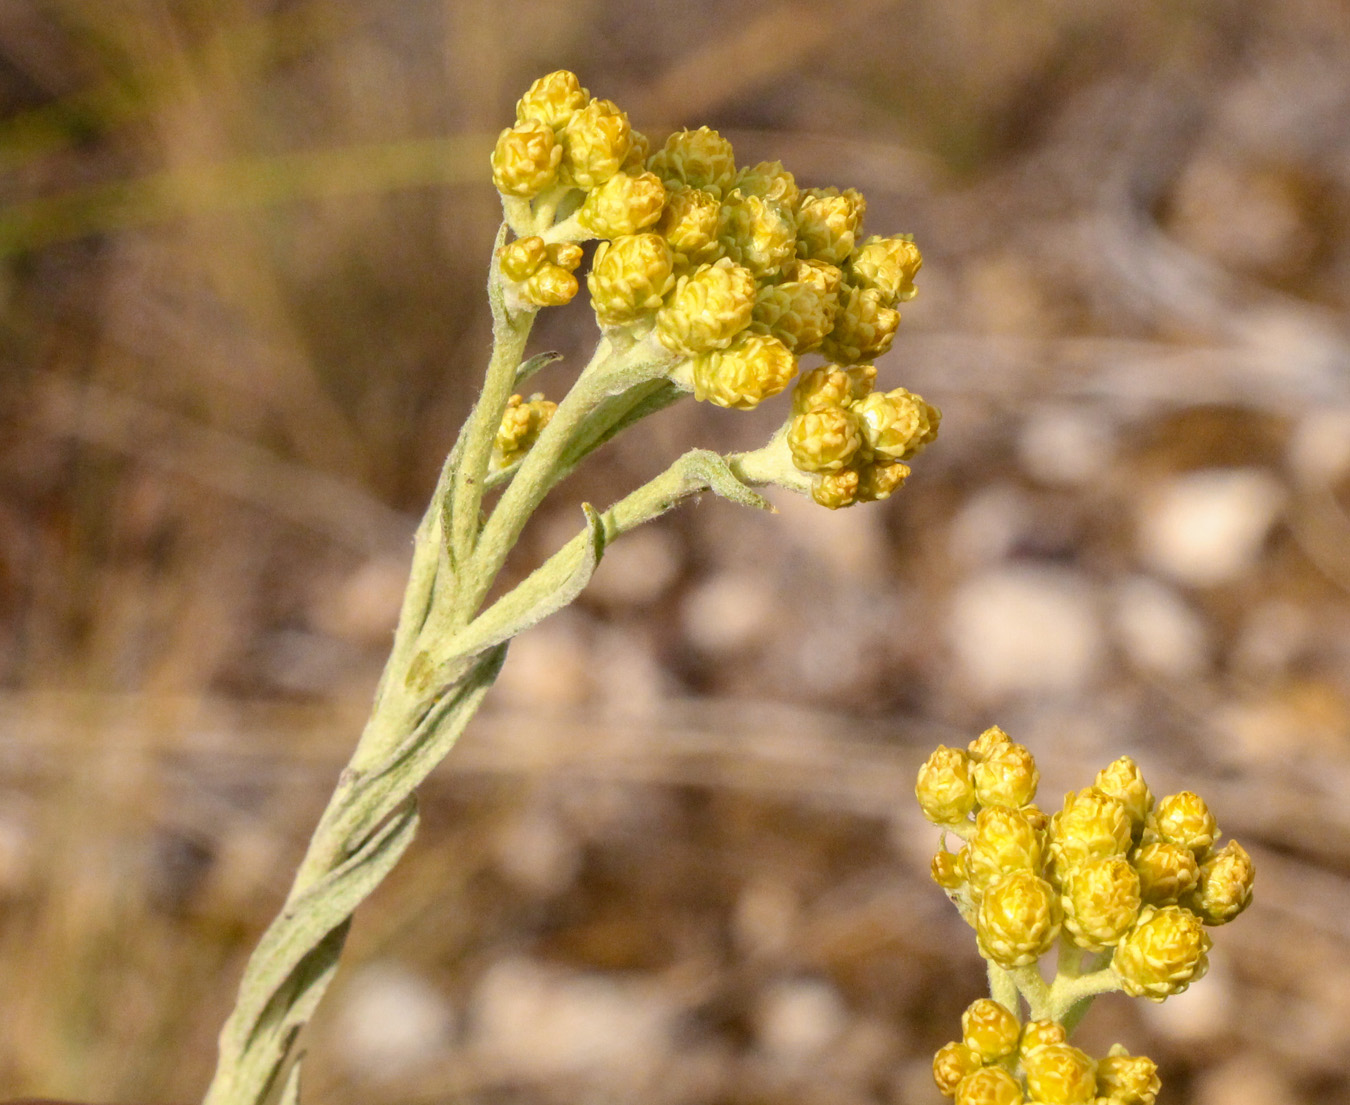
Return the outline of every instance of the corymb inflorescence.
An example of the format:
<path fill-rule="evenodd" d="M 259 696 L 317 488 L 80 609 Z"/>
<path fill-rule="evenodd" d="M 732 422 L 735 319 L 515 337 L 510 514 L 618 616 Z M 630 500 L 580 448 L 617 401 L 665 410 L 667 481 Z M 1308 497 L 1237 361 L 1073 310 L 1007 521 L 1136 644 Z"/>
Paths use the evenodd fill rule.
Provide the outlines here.
<path fill-rule="evenodd" d="M 1255 872 L 1250 856 L 1235 840 L 1220 846 L 1216 819 L 1201 797 L 1187 790 L 1155 800 L 1135 761 L 1125 756 L 1099 771 L 1092 786 L 1068 793 L 1061 808 L 1049 816 L 1033 803 L 1040 775 L 1030 751 L 993 726 L 964 748 L 937 748 L 919 770 L 915 793 L 925 817 L 964 843 L 957 851 L 942 846 L 932 861 L 932 875 L 976 932 L 977 947 L 987 962 L 994 999 L 979 999 L 965 1011 L 962 1039 L 941 1047 L 933 1062 L 937 1089 L 961 1105 L 989 1102 L 1046 1105 L 1153 1105 L 1161 1086 L 1154 1062 L 1117 1046 L 1097 1061 L 1067 1041 L 1093 996 L 1114 990 L 1158 1002 L 1182 992 L 1204 975 L 1212 942 L 1208 929 L 1232 921 L 1250 903 Z M 1054 981 L 1046 982 L 1037 962 L 1053 950 L 1057 953 Z"/>
<path fill-rule="evenodd" d="M 782 482 L 832 509 L 887 497 L 905 483 L 910 461 L 937 436 L 939 410 L 904 388 L 874 391 L 872 362 L 890 348 L 900 321 L 898 306 L 913 297 L 922 254 L 908 235 L 864 236 L 865 197 L 853 188 L 802 188 L 779 161 L 738 167 L 730 141 L 708 127 L 677 131 L 660 144 L 650 142 L 612 101 L 593 98 L 573 73 L 559 70 L 537 80 L 518 102 L 516 124 L 501 132 L 490 158 L 513 238 L 498 253 L 506 305 L 516 312 L 563 305 L 585 284 L 604 339 L 617 350 L 642 346 L 669 380 L 697 399 L 727 408 L 750 409 L 793 386 L 803 357 L 816 354 L 827 363 L 799 377 L 789 421 L 766 449 L 755 471 L 757 482 Z M 588 276 L 573 276 L 582 258 L 576 243 L 599 240 Z"/>

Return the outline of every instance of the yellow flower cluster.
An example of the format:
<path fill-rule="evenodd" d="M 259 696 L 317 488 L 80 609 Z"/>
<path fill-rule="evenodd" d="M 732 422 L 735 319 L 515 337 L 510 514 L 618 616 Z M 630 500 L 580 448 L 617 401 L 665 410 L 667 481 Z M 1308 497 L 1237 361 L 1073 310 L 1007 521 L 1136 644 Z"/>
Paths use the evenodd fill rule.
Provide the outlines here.
<path fill-rule="evenodd" d="M 939 851 L 932 874 L 974 926 L 981 954 L 1004 970 L 1027 966 L 1049 950 L 1062 930 L 1071 944 L 1090 953 L 1111 952 L 1110 966 L 1121 990 L 1157 1001 L 1181 992 L 1205 973 L 1211 940 L 1204 928 L 1232 921 L 1250 902 L 1255 871 L 1248 853 L 1235 841 L 1216 849 L 1218 831 L 1213 815 L 1199 796 L 1187 790 L 1155 801 L 1135 762 L 1124 756 L 1098 773 L 1093 786 L 1066 795 L 1063 808 L 1049 817 L 1033 804 L 1039 775 L 1030 752 L 994 726 L 964 749 L 939 747 L 919 771 L 915 794 L 926 817 L 967 841 L 958 852 Z"/>
<path fill-rule="evenodd" d="M 571 301 L 580 287 L 573 273 L 582 259 L 582 248 L 574 243 L 546 244 L 540 236 L 528 236 L 515 240 L 499 251 L 499 262 L 503 275 L 509 279 L 523 302 L 537 307 L 562 305 Z"/>
<path fill-rule="evenodd" d="M 787 443 L 795 467 L 812 475 L 812 495 L 821 504 L 835 509 L 858 502 L 885 499 L 903 484 L 911 470 L 905 463 L 936 438 L 941 415 L 937 408 L 902 387 L 883 394 L 872 390 L 876 372 L 872 365 L 850 366 L 829 363 L 804 374 L 793 391 L 793 414 L 787 430 Z"/>
<path fill-rule="evenodd" d="M 508 467 L 522 457 L 535 442 L 556 411 L 556 404 L 545 399 L 541 393 L 535 393 L 526 401 L 518 394 L 512 395 L 509 399 L 494 441 L 492 467 L 498 470 Z"/>
<path fill-rule="evenodd" d="M 1084 1051 L 1068 1043 L 1065 1027 L 1052 1021 L 1030 1021 L 1023 1026 L 1013 1012 L 991 999 L 978 999 L 962 1014 L 962 1039 L 945 1045 L 935 1054 L 932 1073 L 940 1093 L 964 1105 L 1154 1105 L 1160 1086 L 1156 1065 L 1147 1057 L 1130 1055 L 1117 1044 L 1106 1057 L 1095 1061 Z"/>
<path fill-rule="evenodd" d="M 908 236 L 862 237 L 865 198 L 853 189 L 801 188 L 779 161 L 738 168 L 730 142 L 709 127 L 678 131 L 655 150 L 613 102 L 591 98 L 573 73 L 558 71 L 537 80 L 517 105 L 517 123 L 500 134 L 492 156 L 493 180 L 503 196 L 528 201 L 567 222 L 572 241 L 588 236 L 601 239 L 587 281 L 600 327 L 650 339 L 662 353 L 686 363 L 696 399 L 745 410 L 788 388 L 803 355 L 817 351 L 832 362 L 799 395 L 792 450 L 798 467 L 812 474 L 818 500 L 832 507 L 889 496 L 909 471 L 900 461 L 913 455 L 937 433 L 938 411 L 903 389 L 872 395 L 857 372 L 848 399 L 827 396 L 826 377 L 855 369 L 871 374 L 870 362 L 890 349 L 900 318 L 896 305 L 913 297 L 922 255 Z M 570 259 L 549 256 L 527 275 L 519 298 L 535 307 L 563 302 Z"/>

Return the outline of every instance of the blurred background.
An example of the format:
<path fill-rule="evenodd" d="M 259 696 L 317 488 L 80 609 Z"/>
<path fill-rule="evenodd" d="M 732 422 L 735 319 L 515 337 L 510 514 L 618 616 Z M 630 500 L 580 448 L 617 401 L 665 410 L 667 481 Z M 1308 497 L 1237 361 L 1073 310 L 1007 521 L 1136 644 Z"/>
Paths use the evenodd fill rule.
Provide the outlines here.
<path fill-rule="evenodd" d="M 1121 1041 L 1161 1063 L 1165 1102 L 1226 1105 L 1350 1102 L 1350 14 L 1343 0 L 836 0 L 832 3 L 400 0 L 39 0 L 0 8 L 0 1091 L 149 1104 L 198 1101 L 244 958 L 279 902 L 293 865 L 367 711 L 405 578 L 412 527 L 479 379 L 489 340 L 483 280 L 498 212 L 485 155 L 533 77 L 566 66 L 653 136 L 707 122 L 733 139 L 742 163 L 780 157 L 803 184 L 862 188 L 872 233 L 914 232 L 926 263 L 881 381 L 917 390 L 944 410 L 942 435 L 892 501 L 833 514 L 781 495 L 776 518 L 705 500 L 624 539 L 578 604 L 518 640 L 490 703 L 424 794 L 422 836 L 359 917 L 344 968 L 308 1039 L 310 1102 L 793 1105 L 938 1102 L 928 1065 L 984 982 L 972 935 L 926 875 L 936 836 L 913 808 L 912 777 L 929 751 L 999 722 L 1039 757 L 1045 806 L 1123 752 L 1138 757 L 1158 795 L 1192 786 L 1257 860 L 1257 905 L 1217 937 L 1205 983 L 1163 1005 L 1102 998 L 1082 1030 L 1089 1051 Z M 520 572 L 576 530 L 581 500 L 609 503 L 692 445 L 730 450 L 763 440 L 783 407 L 748 415 L 685 403 L 598 456 L 527 533 Z M 595 333 L 581 302 L 544 318 L 534 346 L 569 358 L 539 380 L 556 399 Z"/>

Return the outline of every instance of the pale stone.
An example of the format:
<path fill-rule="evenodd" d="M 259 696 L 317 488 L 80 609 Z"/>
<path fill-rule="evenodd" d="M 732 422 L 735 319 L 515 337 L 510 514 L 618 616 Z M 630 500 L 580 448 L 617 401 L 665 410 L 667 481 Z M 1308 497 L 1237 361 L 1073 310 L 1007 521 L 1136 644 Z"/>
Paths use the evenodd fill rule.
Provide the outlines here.
<path fill-rule="evenodd" d="M 628 606 L 644 606 L 656 601 L 670 586 L 679 574 L 682 559 L 676 536 L 666 528 L 656 524 L 646 526 L 624 535 L 605 550 L 602 560 L 588 585 L 587 596 L 606 604 Z"/>
<path fill-rule="evenodd" d="M 1203 469 L 1177 476 L 1153 495 L 1147 497 L 1139 524 L 1139 542 L 1145 561 L 1168 578 L 1190 586 L 1203 587 L 1228 583 L 1250 572 L 1259 560 L 1262 547 L 1281 510 L 1286 495 L 1278 480 L 1263 468 Z"/>
<path fill-rule="evenodd" d="M 1081 690 L 1096 673 L 1104 651 L 1104 634 L 1091 589 L 1081 575 L 1068 569 L 1032 566 L 1010 566 L 986 572 L 963 583 L 954 595 L 948 628 L 952 646 L 962 674 L 976 692 L 989 699 L 1020 693 L 1071 693 Z"/>
<path fill-rule="evenodd" d="M 1031 516 L 1031 510 L 1027 495 L 1015 486 L 1004 484 L 994 484 L 969 496 L 954 518 L 948 533 L 948 547 L 955 563 L 965 568 L 976 568 L 997 563 L 1007 558 L 1022 536 Z"/>
<path fill-rule="evenodd" d="M 1124 581 L 1117 587 L 1114 597 L 1113 619 L 1116 636 L 1125 654 L 1136 668 L 1147 673 L 1176 678 L 1196 675 L 1208 669 L 1211 662 L 1212 644 L 1207 626 L 1201 616 L 1173 589 L 1148 577 L 1135 577 Z"/>
<path fill-rule="evenodd" d="M 727 653 L 743 649 L 767 638 L 772 625 L 777 598 L 772 580 L 761 573 L 726 569 L 693 588 L 685 598 L 681 610 L 683 627 L 688 638 L 695 647 L 710 653 Z"/>
<path fill-rule="evenodd" d="M 378 961 L 359 968 L 335 995 L 335 1020 L 333 1035 L 340 1045 L 334 1050 L 351 1074 L 372 1080 L 397 1080 L 442 1058 L 454 1040 L 455 1018 L 451 1004 L 444 995 L 423 978 L 402 965 Z"/>
<path fill-rule="evenodd" d="M 1066 406 L 1048 406 L 1035 412 L 1023 425 L 1017 443 L 1019 459 L 1024 470 L 1036 480 L 1058 486 L 1081 486 L 1101 476 L 1114 460 L 1116 449 L 1115 431 L 1108 419 L 1094 412 Z"/>
<path fill-rule="evenodd" d="M 818 979 L 781 979 L 770 984 L 758 998 L 754 1009 L 758 1044 L 765 1052 L 782 1060 L 800 1062 L 812 1059 L 820 1055 L 843 1034 L 849 1024 L 849 1013 L 837 990 L 826 981 Z"/>

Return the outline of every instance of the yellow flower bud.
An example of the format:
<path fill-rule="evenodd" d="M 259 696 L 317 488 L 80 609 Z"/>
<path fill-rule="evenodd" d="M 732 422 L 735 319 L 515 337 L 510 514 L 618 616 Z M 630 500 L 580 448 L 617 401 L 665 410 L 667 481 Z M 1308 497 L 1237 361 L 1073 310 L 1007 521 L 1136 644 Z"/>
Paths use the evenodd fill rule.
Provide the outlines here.
<path fill-rule="evenodd" d="M 1136 831 L 1143 825 L 1153 806 L 1153 797 L 1139 767 L 1131 757 L 1123 755 L 1096 775 L 1095 786 L 1104 793 L 1119 800 L 1124 804 Z"/>
<path fill-rule="evenodd" d="M 1064 925 L 1078 946 L 1097 952 L 1118 943 L 1134 924 L 1141 908 L 1140 877 L 1129 863 L 1120 856 L 1090 861 L 1072 870 L 1067 891 L 1062 896 L 1064 911 Z"/>
<path fill-rule="evenodd" d="M 858 490 L 858 498 L 863 501 L 880 501 L 887 498 L 902 486 L 911 473 L 909 466 L 899 462 L 873 462 L 859 468 L 860 480 Z"/>
<path fill-rule="evenodd" d="M 752 326 L 777 337 L 798 355 L 813 351 L 833 328 L 836 305 L 832 297 L 825 296 L 814 284 L 798 280 L 788 280 L 775 285 L 761 285 L 752 317 Z"/>
<path fill-rule="evenodd" d="M 1097 1062 L 1097 1092 L 1108 1105 L 1154 1105 L 1161 1086 L 1156 1064 L 1146 1056 L 1131 1056 L 1117 1045 L 1109 1055 Z"/>
<path fill-rule="evenodd" d="M 856 415 L 844 407 L 820 407 L 791 418 L 787 434 L 787 443 L 795 465 L 802 471 L 815 472 L 835 471 L 848 465 L 862 444 L 861 425 Z"/>
<path fill-rule="evenodd" d="M 1123 803 L 1093 787 L 1067 794 L 1063 810 L 1052 817 L 1050 824 L 1050 850 L 1057 869 L 1061 873 L 1090 861 L 1125 854 L 1131 842 L 1131 822 Z"/>
<path fill-rule="evenodd" d="M 1049 883 L 1029 870 L 1016 870 L 991 885 L 981 899 L 976 922 L 977 939 L 981 955 L 1006 969 L 1030 965 L 1052 946 L 1060 931 L 1061 915 L 1058 897 Z"/>
<path fill-rule="evenodd" d="M 522 298 L 533 305 L 542 307 L 559 306 L 569 303 L 579 289 L 579 284 L 575 276 L 564 268 L 553 264 L 545 263 L 525 281 L 522 290 Z"/>
<path fill-rule="evenodd" d="M 494 465 L 499 468 L 507 467 L 525 454 L 551 419 L 556 409 L 556 404 L 544 399 L 542 394 L 536 394 L 526 403 L 519 394 L 510 397 L 494 442 Z"/>
<path fill-rule="evenodd" d="M 941 412 L 920 397 L 901 387 L 883 394 L 874 392 L 866 397 L 856 408 L 864 423 L 869 447 L 881 458 L 904 460 L 912 458 L 937 436 Z"/>
<path fill-rule="evenodd" d="M 598 186 L 589 191 L 576 216 L 581 225 L 599 238 L 613 238 L 635 233 L 655 223 L 661 217 L 666 195 L 664 185 L 653 173 L 643 171 L 633 174 L 621 170 Z"/>
<path fill-rule="evenodd" d="M 954 1096 L 961 1082 L 969 1075 L 980 1069 L 982 1065 L 981 1057 L 972 1049 L 962 1042 L 952 1042 L 945 1045 L 935 1054 L 933 1062 L 933 1077 L 939 1091 L 945 1096 L 950 1097 Z"/>
<path fill-rule="evenodd" d="M 675 259 L 677 270 L 683 270 L 714 261 L 720 256 L 721 248 L 717 235 L 720 218 L 720 202 L 711 192 L 695 188 L 679 187 L 667 193 L 666 205 L 656 228 L 668 241 Z"/>
<path fill-rule="evenodd" d="M 870 392 L 876 375 L 876 367 L 869 365 L 849 366 L 823 365 L 804 374 L 794 389 L 792 403 L 793 414 L 798 414 L 823 407 L 843 406 L 862 398 Z"/>
<path fill-rule="evenodd" d="M 573 72 L 559 69 L 536 80 L 517 104 L 517 122 L 536 121 L 553 128 L 561 127 L 586 105 L 590 97 Z"/>
<path fill-rule="evenodd" d="M 967 1076 L 959 1085 L 955 1097 L 956 1105 L 1023 1105 L 1024 1099 L 1020 1085 L 1016 1079 L 1004 1069 L 997 1067 L 983 1067 Z"/>
<path fill-rule="evenodd" d="M 861 287 L 875 288 L 882 294 L 888 306 L 911 299 L 916 293 L 913 280 L 922 263 L 921 253 L 910 238 L 903 236 L 885 238 L 874 236 L 856 248 L 849 261 L 852 282 Z"/>
<path fill-rule="evenodd" d="M 665 347 L 682 355 L 691 356 L 727 346 L 750 322 L 755 300 L 756 288 L 753 276 L 744 268 L 724 258 L 713 263 L 700 266 L 690 274 L 678 277 L 674 291 L 656 317 L 656 336 Z"/>
<path fill-rule="evenodd" d="M 1057 1043 L 1039 1047 L 1024 1057 L 1023 1064 L 1029 1096 L 1040 1105 L 1088 1105 L 1096 1095 L 1096 1063 L 1083 1051 L 1066 1043 Z"/>
<path fill-rule="evenodd" d="M 650 152 L 650 139 L 644 134 L 630 127 L 630 148 L 621 168 L 633 175 L 637 175 L 646 170 L 646 165 Z"/>
<path fill-rule="evenodd" d="M 563 152 L 559 178 L 581 189 L 591 189 L 607 180 L 620 170 L 626 159 L 631 145 L 631 128 L 626 114 L 608 99 L 592 99 L 568 120 L 560 133 Z"/>
<path fill-rule="evenodd" d="M 820 473 L 813 483 L 811 495 L 815 502 L 832 510 L 854 505 L 860 499 L 863 485 L 861 475 L 857 468 L 847 467 L 834 471 Z"/>
<path fill-rule="evenodd" d="M 1131 855 L 1131 862 L 1138 873 L 1143 903 L 1155 906 L 1176 903 L 1194 888 L 1199 878 L 1199 868 L 1192 851 L 1164 840 L 1139 845 Z"/>
<path fill-rule="evenodd" d="M 501 131 L 491 156 L 493 182 L 498 191 L 505 195 L 528 198 L 538 195 L 556 181 L 564 149 L 557 141 L 551 127 L 535 120 L 527 120 L 515 126 Z"/>
<path fill-rule="evenodd" d="M 1253 862 L 1244 848 L 1235 841 L 1229 841 L 1224 847 L 1215 853 L 1200 866 L 1196 890 L 1187 904 L 1209 925 L 1219 925 L 1231 921 L 1245 909 L 1251 900 L 1255 875 Z"/>
<path fill-rule="evenodd" d="M 831 300 L 837 305 L 839 293 L 843 285 L 843 274 L 841 269 L 835 265 L 817 259 L 799 259 L 792 273 L 794 279 L 810 284 Z"/>
<path fill-rule="evenodd" d="M 648 167 L 672 187 L 680 185 L 707 190 L 720 199 L 733 186 L 737 172 L 731 143 L 714 130 L 705 126 L 693 131 L 685 129 L 670 136 L 662 149 L 649 158 Z"/>
<path fill-rule="evenodd" d="M 976 796 L 969 772 L 969 761 L 965 751 L 940 745 L 929 757 L 919 771 L 915 789 L 916 798 L 926 818 L 937 825 L 956 824 L 965 820 L 976 805 Z"/>
<path fill-rule="evenodd" d="M 835 265 L 842 265 L 853 251 L 857 235 L 860 231 L 866 208 L 865 198 L 853 188 L 840 193 L 836 188 L 807 189 L 801 193 L 797 208 L 798 228 L 797 252 L 801 257 L 819 260 Z"/>
<path fill-rule="evenodd" d="M 1063 1025 L 1054 1021 L 1042 1020 L 1028 1022 L 1022 1029 L 1018 1052 L 1024 1058 L 1038 1048 L 1053 1044 L 1061 1044 L 1067 1041 L 1067 1033 Z"/>
<path fill-rule="evenodd" d="M 858 363 L 871 361 L 888 351 L 891 346 L 900 321 L 900 314 L 886 305 L 880 293 L 873 289 L 843 284 L 840 293 L 840 304 L 836 314 L 834 328 L 821 344 L 820 351 L 826 356 L 841 363 Z"/>
<path fill-rule="evenodd" d="M 975 828 L 967 845 L 966 868 L 971 884 L 976 891 L 981 892 L 1014 870 L 1028 870 L 1035 874 L 1041 873 L 1045 852 L 1044 834 L 1022 810 L 1006 806 L 995 805 L 980 807 L 975 820 Z M 971 774 L 984 765 L 975 764 Z"/>
<path fill-rule="evenodd" d="M 1156 1002 L 1184 991 L 1190 983 L 1202 977 L 1208 966 L 1207 953 L 1212 944 L 1199 916 L 1179 906 L 1169 905 L 1158 908 L 1145 906 L 1130 932 L 1120 941 L 1112 958 L 1112 966 L 1121 981 L 1122 988 L 1132 996 L 1144 996 Z"/>
<path fill-rule="evenodd" d="M 548 259 L 548 249 L 541 237 L 529 236 L 515 240 L 502 248 L 499 252 L 501 270 L 506 277 L 517 282 L 523 282 L 536 272 Z"/>
<path fill-rule="evenodd" d="M 982 998 L 972 1003 L 962 1015 L 962 1028 L 963 1042 L 977 1053 L 988 1064 L 1017 1051 L 1021 1027 L 1017 1017 L 1004 1006 L 990 999 Z"/>
<path fill-rule="evenodd" d="M 1039 773 L 1033 756 L 1025 746 L 1010 742 L 993 751 L 973 767 L 972 774 L 979 802 L 984 805 L 1026 806 L 1034 800 L 1039 780 Z"/>
<path fill-rule="evenodd" d="M 770 336 L 757 333 L 741 333 L 725 350 L 714 350 L 696 356 L 692 368 L 695 399 L 709 401 L 719 406 L 748 410 L 785 389 L 796 371 L 796 358 L 781 342 Z"/>
<path fill-rule="evenodd" d="M 642 233 L 603 242 L 597 247 L 588 282 L 592 302 L 600 325 L 607 327 L 624 325 L 661 306 L 663 298 L 674 283 L 672 255 L 664 239 L 655 233 Z"/>
<path fill-rule="evenodd" d="M 966 883 L 966 875 L 964 863 L 965 848 L 959 852 L 939 851 L 933 856 L 930 867 L 932 880 L 945 890 L 957 890 Z"/>
<path fill-rule="evenodd" d="M 985 730 L 973 741 L 968 746 L 969 755 L 974 762 L 982 762 L 995 752 L 1011 742 L 1009 735 L 998 726 L 991 726 Z"/>
<path fill-rule="evenodd" d="M 726 255 L 744 266 L 761 279 L 777 275 L 795 256 L 796 240 L 796 226 L 790 209 L 778 202 L 732 190 L 721 207 L 718 234 L 719 241 Z"/>
<path fill-rule="evenodd" d="M 795 212 L 800 196 L 800 191 L 792 174 L 778 161 L 760 163 L 741 171 L 734 186 L 744 194 L 756 196 L 783 204 L 790 211 Z"/>
<path fill-rule="evenodd" d="M 574 243 L 565 242 L 551 244 L 546 247 L 546 255 L 549 262 L 569 272 L 575 271 L 583 258 L 583 250 L 581 246 Z"/>
<path fill-rule="evenodd" d="M 1216 821 L 1203 799 L 1189 790 L 1161 798 L 1154 808 L 1149 827 L 1163 840 L 1197 852 L 1212 845 L 1218 835 Z"/>

